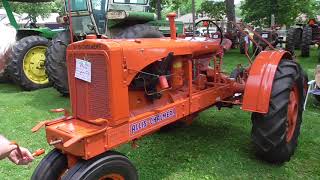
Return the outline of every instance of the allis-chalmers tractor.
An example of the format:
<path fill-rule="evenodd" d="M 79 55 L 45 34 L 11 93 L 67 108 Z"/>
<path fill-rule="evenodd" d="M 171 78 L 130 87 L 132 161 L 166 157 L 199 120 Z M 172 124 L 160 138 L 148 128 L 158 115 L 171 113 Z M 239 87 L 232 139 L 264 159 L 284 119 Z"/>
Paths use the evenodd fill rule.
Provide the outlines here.
<path fill-rule="evenodd" d="M 7 52 L 12 54 L 8 58 L 4 59 L 0 59 L 0 81 L 6 81 L 9 79 L 13 80 L 16 84 L 21 86 L 25 90 L 32 90 L 47 87 L 50 85 L 49 80 L 46 74 L 45 69 L 45 56 L 46 50 L 50 40 L 61 30 L 53 30 L 46 27 L 37 27 L 35 22 L 30 21 L 22 27 L 17 23 L 12 11 L 9 1 L 15 2 L 34 3 L 45 2 L 49 2 L 53 0 L 2 0 L 3 7 L 5 8 L 7 16 L 10 21 L 10 25 L 14 27 L 17 30 L 16 43 L 12 48 L 12 52 Z"/>
<path fill-rule="evenodd" d="M 269 162 L 276 163 L 283 163 L 290 160 L 297 146 L 302 117 L 305 95 L 302 71 L 300 65 L 292 59 L 290 53 L 280 50 L 262 51 L 251 65 L 232 78 L 222 72 L 223 56 L 223 50 L 220 44 L 223 39 L 197 38 L 176 38 L 175 14 L 170 12 L 171 37 L 156 38 L 108 39 L 102 36 L 88 35 L 84 40 L 69 44 L 67 51 L 67 61 L 72 111 L 72 115 L 63 109 L 52 110 L 56 112 L 64 112 L 64 116 L 54 120 L 42 122 L 33 128 L 33 132 L 38 131 L 41 127 L 45 127 L 47 142 L 55 148 L 40 163 L 33 174 L 32 179 L 113 179 L 137 180 L 138 176 L 137 170 L 127 157 L 112 150 L 122 144 L 130 142 L 134 144 L 141 138 L 146 135 L 154 132 L 165 126 L 178 122 L 190 123 L 194 115 L 213 106 L 220 108 L 235 105 L 241 105 L 242 110 L 252 112 L 252 139 L 254 143 L 259 157 Z"/>
<path fill-rule="evenodd" d="M 302 25 L 300 24 L 299 23 L 300 27 L 290 28 L 288 31 L 286 49 L 292 53 L 294 53 L 295 48 L 296 49 L 301 49 L 301 56 L 304 57 L 309 57 L 310 55 L 310 46 L 315 44 L 320 45 L 320 27 L 318 22 L 314 19 L 310 19 L 306 25 Z M 318 56 L 319 62 L 320 60 L 320 53 Z"/>
<path fill-rule="evenodd" d="M 72 17 L 72 24 L 71 29 L 73 32 L 72 41 L 76 41 L 84 39 L 86 35 L 93 34 L 110 38 L 159 38 L 165 36 L 170 36 L 170 29 L 169 22 L 164 20 L 156 20 L 156 14 L 148 12 L 149 6 L 149 0 L 71 0 L 70 3 L 72 10 L 69 14 L 60 18 L 62 23 L 69 25 L 70 23 L 67 16 Z M 69 91 L 66 60 L 66 50 L 68 45 L 71 41 L 69 31 L 68 30 L 61 32 L 50 44 L 46 56 L 46 68 L 49 79 L 53 84 L 53 87 L 59 91 L 62 95 L 68 95 Z M 182 34 L 184 29 L 182 22 L 177 22 L 177 33 Z M 65 0 L 66 13 L 69 1 Z"/>

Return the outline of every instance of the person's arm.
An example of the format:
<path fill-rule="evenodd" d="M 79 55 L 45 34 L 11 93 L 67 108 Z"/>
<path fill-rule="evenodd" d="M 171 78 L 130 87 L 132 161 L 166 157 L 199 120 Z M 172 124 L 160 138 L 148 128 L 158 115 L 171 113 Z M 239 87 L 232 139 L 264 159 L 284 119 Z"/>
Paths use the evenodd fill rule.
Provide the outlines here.
<path fill-rule="evenodd" d="M 0 135 L 0 144 L 5 143 L 10 143 L 9 140 L 7 140 L 4 136 Z"/>
<path fill-rule="evenodd" d="M 24 165 L 28 164 L 33 161 L 34 158 L 33 157 L 31 153 L 26 148 L 20 147 L 21 153 L 21 154 L 18 152 L 17 147 L 16 145 L 12 145 L 9 140 L 7 140 L 4 136 L 0 135 L 0 160 L 4 159 L 4 158 L 8 157 L 9 160 L 18 165 Z"/>

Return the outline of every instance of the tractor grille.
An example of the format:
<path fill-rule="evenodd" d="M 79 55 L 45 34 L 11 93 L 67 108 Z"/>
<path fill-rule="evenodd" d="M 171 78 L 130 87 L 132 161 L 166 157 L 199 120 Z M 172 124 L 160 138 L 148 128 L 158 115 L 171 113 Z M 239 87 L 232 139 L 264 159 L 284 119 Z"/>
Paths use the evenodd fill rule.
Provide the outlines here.
<path fill-rule="evenodd" d="M 88 120 L 93 120 L 99 118 L 111 118 L 110 102 L 110 98 L 108 74 L 108 69 L 106 65 L 107 57 L 102 54 L 84 54 L 82 55 L 77 53 L 72 61 L 68 61 L 69 77 L 70 89 L 72 101 L 72 107 L 76 117 L 81 119 Z M 85 60 L 91 63 L 91 83 L 75 78 L 76 58 L 80 59 Z"/>

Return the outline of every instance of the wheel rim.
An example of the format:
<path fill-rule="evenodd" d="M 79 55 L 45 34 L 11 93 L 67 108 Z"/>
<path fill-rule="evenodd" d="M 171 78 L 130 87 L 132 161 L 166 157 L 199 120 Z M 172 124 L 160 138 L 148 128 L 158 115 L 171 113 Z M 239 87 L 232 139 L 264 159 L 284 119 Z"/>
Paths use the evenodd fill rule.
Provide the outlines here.
<path fill-rule="evenodd" d="M 28 79 L 34 83 L 39 84 L 45 84 L 49 83 L 49 80 L 46 74 L 45 69 L 45 55 L 47 47 L 45 46 L 37 46 L 30 49 L 29 50 L 25 55 L 23 61 L 23 69 L 24 73 Z"/>
<path fill-rule="evenodd" d="M 288 112 L 287 117 L 288 117 L 287 128 L 287 132 L 286 141 L 289 142 L 290 142 L 294 134 L 296 126 L 296 124 L 298 116 L 298 106 L 299 98 L 298 93 L 298 89 L 295 85 L 290 92 L 288 108 Z"/>
<path fill-rule="evenodd" d="M 125 179 L 122 175 L 115 173 L 111 173 L 113 174 L 109 174 L 104 176 L 98 179 L 101 180 L 125 180 Z"/>

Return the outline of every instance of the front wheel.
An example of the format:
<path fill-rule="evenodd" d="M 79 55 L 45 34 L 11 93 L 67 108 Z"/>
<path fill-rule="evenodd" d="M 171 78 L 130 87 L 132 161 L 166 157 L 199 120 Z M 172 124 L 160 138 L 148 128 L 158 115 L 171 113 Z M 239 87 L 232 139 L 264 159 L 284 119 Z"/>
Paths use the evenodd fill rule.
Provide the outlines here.
<path fill-rule="evenodd" d="M 293 155 L 298 143 L 298 137 L 300 133 L 300 128 L 302 121 L 302 117 L 304 98 L 304 88 L 302 71 L 300 67 L 296 62 L 289 60 L 282 60 L 279 65 L 274 79 L 270 101 L 269 112 L 265 114 L 257 113 L 252 113 L 252 139 L 257 151 L 257 155 L 264 160 L 273 163 L 283 163 L 290 160 L 291 156 Z"/>
<path fill-rule="evenodd" d="M 61 177 L 66 171 L 68 167 L 67 163 L 67 159 L 65 155 L 62 154 L 59 150 L 55 149 L 54 149 L 47 155 L 42 160 L 37 167 L 33 174 L 31 178 L 31 180 L 56 180 L 61 178 Z"/>
<path fill-rule="evenodd" d="M 110 151 L 96 157 L 90 160 L 86 161 L 80 161 L 72 168 L 61 178 L 64 180 L 90 180 L 94 179 L 101 180 L 138 180 L 138 176 L 136 168 L 133 165 L 128 158 L 121 154 L 116 152 Z"/>

